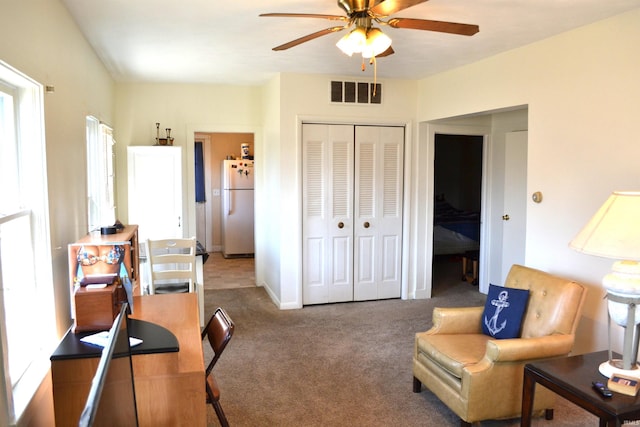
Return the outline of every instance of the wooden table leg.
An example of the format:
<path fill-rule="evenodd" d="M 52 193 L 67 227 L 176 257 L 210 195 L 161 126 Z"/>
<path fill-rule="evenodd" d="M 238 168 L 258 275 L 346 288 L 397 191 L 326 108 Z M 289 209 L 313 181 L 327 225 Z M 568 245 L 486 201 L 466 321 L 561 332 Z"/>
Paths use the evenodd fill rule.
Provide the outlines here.
<path fill-rule="evenodd" d="M 533 405 L 535 390 L 535 384 L 536 384 L 531 375 L 525 367 L 524 374 L 523 385 L 522 404 L 521 423 L 521 427 L 531 427 L 531 422 Z"/>

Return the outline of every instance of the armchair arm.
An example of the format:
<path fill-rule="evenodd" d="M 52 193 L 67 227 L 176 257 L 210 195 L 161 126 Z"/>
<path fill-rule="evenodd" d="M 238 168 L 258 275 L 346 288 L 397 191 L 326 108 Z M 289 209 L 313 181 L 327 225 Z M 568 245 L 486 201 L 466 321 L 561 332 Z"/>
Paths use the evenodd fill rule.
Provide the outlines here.
<path fill-rule="evenodd" d="M 494 362 L 522 361 L 560 356 L 568 354 L 572 349 L 574 342 L 574 335 L 562 334 L 531 338 L 523 338 L 496 340 L 491 340 L 487 342 L 485 357 Z"/>
<path fill-rule="evenodd" d="M 461 307 L 453 308 L 435 307 L 433 313 L 433 327 L 426 333 L 431 334 L 467 334 L 482 333 L 481 323 L 481 319 L 484 307 Z"/>

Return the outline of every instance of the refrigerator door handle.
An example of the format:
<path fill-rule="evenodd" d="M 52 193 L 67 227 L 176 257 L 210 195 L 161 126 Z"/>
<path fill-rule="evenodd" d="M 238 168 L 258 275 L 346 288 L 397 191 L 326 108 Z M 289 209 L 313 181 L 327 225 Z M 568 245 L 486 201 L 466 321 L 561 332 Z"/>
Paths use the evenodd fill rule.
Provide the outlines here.
<path fill-rule="evenodd" d="M 226 197 L 225 204 L 226 208 L 227 206 L 227 210 L 226 214 L 227 216 L 231 214 L 232 208 L 230 204 L 231 202 L 230 191 L 232 190 L 225 190 L 225 199 Z"/>

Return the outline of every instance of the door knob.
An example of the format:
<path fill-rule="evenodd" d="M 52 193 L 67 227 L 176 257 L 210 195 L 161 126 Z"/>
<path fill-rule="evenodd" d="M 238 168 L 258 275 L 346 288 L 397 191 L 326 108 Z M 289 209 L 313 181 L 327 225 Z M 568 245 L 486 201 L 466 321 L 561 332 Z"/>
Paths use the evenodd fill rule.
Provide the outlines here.
<path fill-rule="evenodd" d="M 343 222 L 339 222 L 338 224 L 338 228 L 342 229 L 344 227 L 344 223 Z"/>
<path fill-rule="evenodd" d="M 506 221 L 510 220 L 510 218 L 508 214 L 506 214 L 502 216 L 502 219 Z"/>
<path fill-rule="evenodd" d="M 368 228 L 370 227 L 370 223 L 368 222 L 364 222 L 364 228 Z"/>

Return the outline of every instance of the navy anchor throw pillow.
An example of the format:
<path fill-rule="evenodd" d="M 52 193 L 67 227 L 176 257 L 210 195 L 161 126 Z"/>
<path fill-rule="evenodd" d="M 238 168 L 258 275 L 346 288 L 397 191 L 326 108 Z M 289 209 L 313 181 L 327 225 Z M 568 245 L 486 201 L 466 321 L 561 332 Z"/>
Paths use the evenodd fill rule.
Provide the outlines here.
<path fill-rule="evenodd" d="M 509 288 L 494 285 L 490 285 L 482 318 L 482 329 L 483 333 L 498 339 L 516 338 L 520 337 L 520 333 L 522 321 L 529 297 L 529 290 Z"/>

